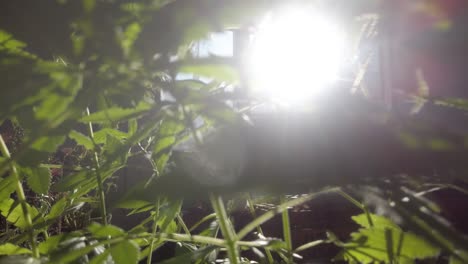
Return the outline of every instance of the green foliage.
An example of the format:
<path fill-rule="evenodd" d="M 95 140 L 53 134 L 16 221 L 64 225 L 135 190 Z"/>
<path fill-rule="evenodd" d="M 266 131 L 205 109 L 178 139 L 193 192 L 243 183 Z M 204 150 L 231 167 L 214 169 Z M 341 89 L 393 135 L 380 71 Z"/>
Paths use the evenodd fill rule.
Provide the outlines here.
<path fill-rule="evenodd" d="M 209 194 L 186 178 L 178 182 L 182 169 L 173 154 L 175 146 L 193 141 L 196 149 L 202 147 L 205 132 L 239 124 L 241 112 L 230 104 L 233 95 L 224 89 L 240 82 L 236 59 L 215 57 L 197 58 L 190 52 L 193 44 L 211 33 L 249 24 L 272 8 L 270 1 L 230 0 L 208 1 L 204 0 L 80 1 L 41 1 L 49 19 L 37 24 L 39 11 L 34 10 L 25 33 L 17 28 L 0 28 L 0 123 L 7 119 L 25 131 L 14 148 L 10 148 L 12 139 L 5 133 L 0 134 L 0 212 L 5 224 L 0 232 L 0 263 L 126 263 L 151 262 L 151 255 L 166 243 L 177 243 L 177 254 L 161 263 L 211 263 L 223 261 L 229 256 L 229 263 L 248 263 L 243 251 L 253 250 L 261 261 L 271 264 L 280 259 L 291 262 L 296 253 L 311 249 L 320 244 L 333 242 L 344 251 L 337 257 L 353 263 L 362 262 L 412 263 L 417 259 L 436 257 L 442 252 L 451 255 L 450 264 L 466 263 L 468 258 L 464 252 L 443 241 L 435 246 L 422 235 L 405 231 L 387 218 L 371 214 L 372 226 L 364 214 L 352 219 L 363 228 L 351 234 L 350 242 L 342 243 L 332 236 L 292 248 L 294 238 L 289 231 L 291 225 L 287 210 L 311 200 L 322 194 L 337 191 L 337 188 L 326 189 L 285 201 L 256 217 L 253 201 L 249 199 L 254 219 L 237 232 L 220 196 L 214 194 L 211 199 L 215 213 L 208 214 L 189 229 L 184 222 L 184 204 L 180 196 L 198 193 Z M 444 152 L 455 147 L 453 142 L 433 137 L 424 140 L 412 134 L 402 133 L 400 139 L 412 149 L 429 148 Z M 261 236 L 254 240 L 244 240 L 254 230 L 283 212 L 284 240 Z M 141 221 L 127 231 L 113 224 L 114 207 L 125 210 L 125 214 L 143 216 Z M 462 99 L 443 99 L 434 103 L 466 110 L 467 102 Z M 137 157 L 144 157 L 145 169 L 130 161 Z M 121 183 L 124 176 L 132 181 L 128 190 Z M 193 80 L 177 80 L 180 74 L 194 76 Z M 163 100 L 161 93 L 170 93 L 176 100 Z M 464 238 L 452 236 L 459 246 Z M 168 197 L 168 193 L 178 193 L 178 198 Z M 428 220 L 429 226 L 444 229 Z M 117 200 L 109 198 L 116 189 Z M 403 217 L 415 220 L 415 214 Z M 229 148 L 229 141 L 219 147 Z M 365 206 L 353 201 L 366 212 Z M 264 249 L 269 258 L 261 257 Z M 38 3 L 31 0 L 32 8 Z M 236 204 L 246 204 L 243 199 Z"/>
<path fill-rule="evenodd" d="M 139 247 L 136 243 L 131 240 L 125 240 L 113 246 L 109 249 L 111 255 L 116 264 L 134 264 L 138 263 L 139 255 Z"/>
<path fill-rule="evenodd" d="M 405 232 L 397 225 L 389 219 L 382 216 L 375 215 L 371 215 L 373 225 L 371 226 L 365 214 L 352 217 L 353 221 L 362 227 L 359 231 L 351 234 L 351 240 L 342 245 L 343 251 L 335 258 L 345 260 L 351 263 L 413 263 L 417 259 L 433 258 L 440 254 L 440 249 L 436 247 L 421 237 L 409 232 Z"/>
<path fill-rule="evenodd" d="M 29 249 L 23 248 L 13 244 L 9 243 L 4 243 L 6 244 L 0 245 L 0 255 L 13 255 L 26 254 L 30 254 L 31 252 Z"/>

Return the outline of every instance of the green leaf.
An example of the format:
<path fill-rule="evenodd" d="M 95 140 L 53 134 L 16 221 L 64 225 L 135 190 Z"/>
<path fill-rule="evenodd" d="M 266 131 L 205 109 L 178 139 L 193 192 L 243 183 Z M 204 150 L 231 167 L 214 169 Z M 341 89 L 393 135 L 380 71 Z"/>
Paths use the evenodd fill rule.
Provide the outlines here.
<path fill-rule="evenodd" d="M 135 41 L 139 35 L 141 31 L 141 26 L 137 23 L 132 23 L 128 25 L 123 33 L 123 35 L 121 38 L 120 44 L 125 55 L 128 55 Z"/>
<path fill-rule="evenodd" d="M 30 254 L 31 252 L 29 249 L 23 248 L 13 244 L 9 243 L 5 243 L 5 244 L 0 245 L 0 255 L 13 255 L 26 254 Z"/>
<path fill-rule="evenodd" d="M 365 214 L 353 217 L 353 220 L 366 228 L 362 228 L 357 232 L 351 233 L 351 240 L 342 245 L 343 249 L 335 259 L 345 260 L 351 263 L 372 263 L 376 262 L 408 264 L 413 263 L 417 259 L 433 258 L 439 255 L 440 249 L 436 247 L 424 239 L 410 232 L 404 232 L 395 224 L 391 220 L 381 216 L 371 215 L 374 222 L 374 227 L 369 227 Z"/>
<path fill-rule="evenodd" d="M 54 152 L 57 150 L 58 146 L 62 144 L 66 138 L 65 136 L 45 136 L 36 140 L 32 145 L 32 149 L 34 150 L 46 152 Z"/>
<path fill-rule="evenodd" d="M 91 13 L 94 9 L 96 5 L 96 1 L 94 0 L 83 0 L 83 7 L 85 12 L 87 13 Z"/>
<path fill-rule="evenodd" d="M 3 200 L 8 199 L 10 196 L 15 190 L 15 179 L 11 176 L 7 176 L 9 177 L 1 178 L 0 179 L 0 201 Z"/>
<path fill-rule="evenodd" d="M 400 230 L 400 227 L 393 222 L 389 219 L 385 217 L 373 214 L 370 214 L 374 228 L 381 228 L 379 229 L 390 228 Z M 365 228 L 371 228 L 366 214 L 359 214 L 361 215 L 353 216 L 351 217 L 354 222 Z"/>
<path fill-rule="evenodd" d="M 47 168 L 37 167 L 39 168 L 31 168 L 23 169 L 21 170 L 27 174 L 26 178 L 28 186 L 35 192 L 39 194 L 48 194 L 49 189 L 51 181 L 51 174 L 49 169 Z"/>
<path fill-rule="evenodd" d="M 54 204 L 51 208 L 49 212 L 50 213 L 45 216 L 46 220 L 52 220 L 61 216 L 65 209 L 67 205 L 67 199 L 64 197 L 63 197 Z"/>
<path fill-rule="evenodd" d="M 75 141 L 78 145 L 82 145 L 83 146 L 87 149 L 90 150 L 94 149 L 94 145 L 92 140 L 87 136 L 75 130 L 73 130 L 69 133 L 69 137 Z"/>
<path fill-rule="evenodd" d="M 49 254 L 54 251 L 58 248 L 61 241 L 64 240 L 65 235 L 64 234 L 60 234 L 58 235 L 48 237 L 45 241 L 44 241 L 39 244 L 38 247 L 40 253 L 45 255 Z"/>
<path fill-rule="evenodd" d="M 125 234 L 125 231 L 118 227 L 117 226 L 109 225 L 104 226 L 100 224 L 96 223 L 92 223 L 89 227 L 88 225 L 88 230 L 92 233 L 94 237 L 99 238 L 116 237 L 121 236 Z"/>
<path fill-rule="evenodd" d="M 180 212 L 182 204 L 182 200 L 176 200 L 170 202 L 167 207 L 165 207 L 160 210 L 160 217 L 158 221 L 158 225 L 159 225 L 162 232 L 166 232 L 168 228 L 173 221 Z"/>
<path fill-rule="evenodd" d="M 7 221 L 13 224 L 17 227 L 24 229 L 27 227 L 27 223 L 24 217 L 23 211 L 21 206 L 16 202 L 12 199 L 7 199 L 0 201 L 0 209 L 2 216 L 6 217 Z M 27 209 L 33 220 L 34 220 L 39 214 L 38 210 L 34 207 L 28 204 L 27 205 Z"/>
<path fill-rule="evenodd" d="M 116 264 L 136 264 L 138 263 L 139 255 L 139 246 L 134 241 L 130 240 L 125 240 L 111 247 L 109 250 L 112 256 L 112 257 Z"/>
<path fill-rule="evenodd" d="M 139 117 L 146 113 L 147 111 L 151 109 L 151 105 L 144 102 L 140 102 L 136 107 L 132 108 L 122 108 L 116 107 L 108 108 L 104 110 L 97 112 L 93 113 L 88 116 L 83 117 L 80 121 L 84 123 L 92 122 L 93 123 L 97 123 L 114 122 L 126 120 L 133 118 Z"/>
<path fill-rule="evenodd" d="M 97 144 L 102 144 L 106 143 L 107 137 L 108 135 L 112 135 L 114 137 L 118 139 L 123 140 L 128 138 L 128 134 L 119 130 L 108 128 L 104 128 L 94 133 L 94 140 L 96 143 Z"/>

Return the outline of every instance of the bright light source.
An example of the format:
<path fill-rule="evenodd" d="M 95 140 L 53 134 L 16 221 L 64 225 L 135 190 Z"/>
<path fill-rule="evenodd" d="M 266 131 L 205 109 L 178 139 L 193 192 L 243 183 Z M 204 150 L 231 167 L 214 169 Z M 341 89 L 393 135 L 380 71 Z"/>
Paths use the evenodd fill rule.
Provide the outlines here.
<path fill-rule="evenodd" d="M 342 61 L 345 38 L 344 33 L 331 21 L 319 14 L 309 12 L 305 10 L 289 10 L 280 14 L 272 13 L 259 27 L 254 37 L 249 57 L 249 73 L 253 92 L 262 96 L 266 96 L 274 101 L 285 104 L 300 103 L 331 83 L 336 79 Z"/>

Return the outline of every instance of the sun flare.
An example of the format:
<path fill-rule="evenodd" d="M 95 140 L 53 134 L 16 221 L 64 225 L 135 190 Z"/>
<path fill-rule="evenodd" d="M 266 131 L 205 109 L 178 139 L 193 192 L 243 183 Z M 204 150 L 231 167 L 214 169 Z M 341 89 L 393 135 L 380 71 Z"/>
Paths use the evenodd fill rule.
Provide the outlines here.
<path fill-rule="evenodd" d="M 263 96 L 280 103 L 288 104 L 302 102 L 336 80 L 342 61 L 345 38 L 343 33 L 338 26 L 324 16 L 304 10 L 289 10 L 278 14 L 272 13 L 261 23 L 253 38 L 249 58 L 249 71 L 251 75 L 251 83 L 253 92 L 258 95 Z"/>

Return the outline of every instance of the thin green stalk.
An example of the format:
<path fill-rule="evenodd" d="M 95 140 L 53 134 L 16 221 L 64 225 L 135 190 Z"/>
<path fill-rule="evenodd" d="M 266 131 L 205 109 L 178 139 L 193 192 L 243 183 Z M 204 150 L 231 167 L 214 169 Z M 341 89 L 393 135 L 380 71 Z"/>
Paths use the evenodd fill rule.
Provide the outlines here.
<path fill-rule="evenodd" d="M 236 235 L 231 225 L 223 203 L 222 198 L 218 195 L 211 194 L 210 199 L 212 206 L 217 216 L 218 222 L 224 237 L 226 241 L 226 246 L 228 253 L 229 259 L 231 264 L 239 264 L 239 255 Z"/>
<path fill-rule="evenodd" d="M 153 227 L 152 232 L 153 236 L 156 236 L 157 232 L 157 221 L 159 217 L 160 204 L 160 200 L 158 197 L 155 208 L 155 212 L 153 220 Z M 152 260 L 152 253 L 154 249 L 154 244 L 160 239 L 156 238 L 157 239 L 153 238 L 151 240 L 150 246 L 150 250 L 147 259 L 147 264 L 151 264 Z"/>
<path fill-rule="evenodd" d="M 316 240 L 305 244 L 298 247 L 294 250 L 295 253 L 311 248 L 321 244 L 328 243 L 328 241 L 326 240 Z"/>
<path fill-rule="evenodd" d="M 323 190 L 300 197 L 286 202 L 281 204 L 274 209 L 267 212 L 258 217 L 248 224 L 242 229 L 238 232 L 237 236 L 239 240 L 243 238 L 258 226 L 266 222 L 271 219 L 276 215 L 282 212 L 290 207 L 293 207 L 301 204 L 311 200 L 323 194 L 335 191 L 339 188 L 329 188 Z"/>
<path fill-rule="evenodd" d="M 361 209 L 365 213 L 370 227 L 372 227 L 374 226 L 373 221 L 370 214 L 368 209 L 365 205 L 361 203 L 345 192 L 340 188 L 336 190 L 336 194 L 337 193 L 353 204 L 357 207 Z"/>
<path fill-rule="evenodd" d="M 213 218 L 216 218 L 216 214 L 214 213 L 212 214 L 210 214 L 206 216 L 192 226 L 192 227 L 188 230 L 192 232 L 194 230 L 198 227 L 203 223 Z"/>
<path fill-rule="evenodd" d="M 190 231 L 186 225 L 183 219 L 180 215 L 181 214 L 177 214 L 177 219 L 179 223 L 182 227 L 182 228 L 186 234 L 190 235 L 191 234 Z"/>
<path fill-rule="evenodd" d="M 98 193 L 100 204 L 100 209 L 101 217 L 103 225 L 107 225 L 108 224 L 107 219 L 105 196 L 103 185 L 102 176 L 101 176 L 99 160 L 97 150 L 97 145 L 95 142 L 94 138 L 94 134 L 92 124 L 90 121 L 88 124 L 88 129 L 89 135 L 95 147 L 94 150 L 93 160 L 98 187 Z M 86 108 L 86 113 L 89 117 L 90 113 L 89 108 Z"/>
<path fill-rule="evenodd" d="M 285 209 L 282 213 L 282 214 L 283 236 L 286 243 L 286 245 L 288 252 L 288 261 L 289 263 L 293 263 L 292 246 L 291 229 L 289 214 L 288 209 Z M 285 196 L 281 197 L 281 202 L 282 204 L 286 202 Z"/>
<path fill-rule="evenodd" d="M 250 194 L 247 194 L 247 203 L 251 214 L 254 219 L 257 217 L 254 206 L 253 201 Z M 267 256 L 268 263 L 273 264 L 274 262 L 274 260 L 270 250 L 266 248 L 265 247 L 265 252 Z M 256 227 L 257 231 L 257 232 L 263 236 L 265 236 L 263 231 L 260 225 Z"/>
<path fill-rule="evenodd" d="M 26 223 L 26 228 L 31 246 L 34 259 L 40 257 L 39 251 L 36 244 L 36 239 L 33 227 L 32 218 L 29 212 L 24 191 L 21 180 L 16 167 L 11 161 L 10 166 L 11 173 L 14 178 L 16 182 L 16 190 L 17 196 L 21 206 L 23 214 L 23 218 Z M 0 150 L 3 156 L 8 159 L 11 159 L 11 155 L 7 146 L 2 136 L 0 134 Z"/>

